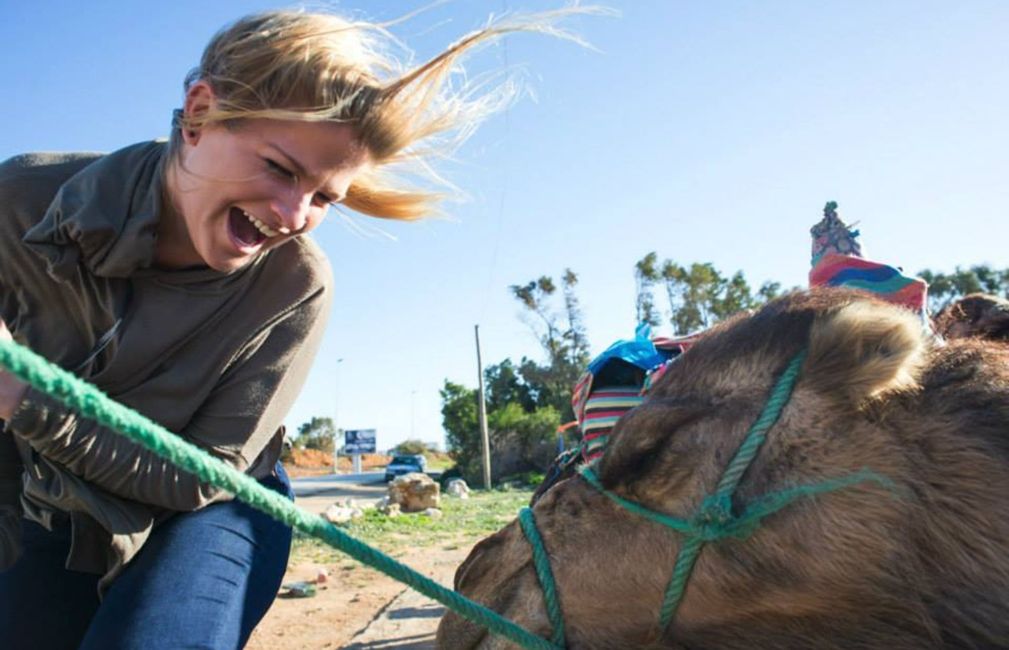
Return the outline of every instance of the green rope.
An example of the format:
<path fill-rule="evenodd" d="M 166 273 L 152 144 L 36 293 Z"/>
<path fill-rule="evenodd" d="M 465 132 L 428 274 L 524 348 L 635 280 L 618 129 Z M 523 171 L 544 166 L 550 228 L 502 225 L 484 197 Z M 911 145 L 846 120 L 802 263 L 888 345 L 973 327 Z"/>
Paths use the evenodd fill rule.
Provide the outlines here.
<path fill-rule="evenodd" d="M 698 537 L 688 537 L 683 541 L 674 566 L 674 571 L 666 590 L 660 610 L 660 616 L 659 620 L 660 630 L 665 631 L 669 626 L 682 598 L 694 566 L 705 541 Z"/>
<path fill-rule="evenodd" d="M 871 481 L 896 492 L 896 486 L 891 481 L 867 469 L 840 478 L 826 480 L 816 484 L 795 486 L 772 493 L 754 501 L 739 516 L 733 512 L 732 499 L 741 478 L 759 451 L 769 430 L 777 421 L 790 398 L 806 355 L 805 350 L 794 357 L 779 377 L 761 413 L 750 429 L 720 480 L 715 493 L 704 498 L 694 516 L 688 519 L 656 512 L 607 490 L 588 464 L 578 469 L 579 473 L 589 484 L 616 504 L 632 513 L 685 535 L 660 610 L 660 629 L 666 630 L 671 622 L 704 544 L 731 537 L 744 539 L 756 531 L 764 518 L 803 498 L 808 498 Z"/>
<path fill-rule="evenodd" d="M 297 507 L 282 495 L 262 486 L 254 479 L 240 472 L 138 413 L 112 400 L 97 389 L 16 343 L 0 341 L 0 364 L 22 380 L 50 395 L 82 415 L 121 434 L 210 484 L 234 494 L 236 498 L 282 522 L 320 539 L 335 548 L 407 585 L 493 632 L 529 650 L 559 650 L 557 646 L 531 633 L 493 611 L 443 586 L 345 533 L 320 516 L 312 515 Z"/>
<path fill-rule="evenodd" d="M 777 421 L 784 407 L 788 403 L 807 353 L 803 351 L 795 356 L 779 377 L 759 417 L 753 424 L 730 464 L 725 471 L 716 490 L 716 494 L 723 496 L 733 494 L 742 476 L 758 452 L 766 437 L 766 433 Z"/>
<path fill-rule="evenodd" d="M 667 587 L 660 613 L 660 625 L 663 630 L 668 626 L 682 597 L 703 544 L 727 538 L 745 539 L 755 532 L 764 518 L 801 499 L 813 497 L 868 482 L 874 482 L 897 494 L 898 488 L 892 481 L 868 469 L 864 469 L 844 477 L 826 480 L 812 485 L 798 485 L 769 494 L 753 502 L 738 516 L 733 516 L 722 497 L 712 496 L 705 498 L 696 515 L 691 519 L 680 518 L 654 511 L 622 497 L 604 488 L 590 466 L 581 466 L 578 473 L 595 489 L 621 507 L 632 513 L 681 533 L 686 537 L 677 556 L 673 574 Z"/>
<path fill-rule="evenodd" d="M 535 522 L 533 511 L 527 507 L 520 509 L 519 516 L 520 524 L 532 548 L 532 554 L 536 571 L 544 597 L 549 618 L 553 629 L 552 642 L 559 647 L 566 647 L 564 620 L 560 606 L 554 578 L 546 549 Z"/>

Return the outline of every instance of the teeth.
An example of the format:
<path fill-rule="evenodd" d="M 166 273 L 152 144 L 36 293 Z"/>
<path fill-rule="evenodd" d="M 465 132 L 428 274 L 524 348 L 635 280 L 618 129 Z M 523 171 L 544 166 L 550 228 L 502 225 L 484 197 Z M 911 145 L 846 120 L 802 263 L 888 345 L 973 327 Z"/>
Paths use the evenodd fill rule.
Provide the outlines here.
<path fill-rule="evenodd" d="M 285 234 L 289 234 L 289 229 L 282 227 L 280 232 L 273 229 L 258 219 L 243 210 L 242 212 L 253 225 L 261 232 L 268 237 L 272 237 L 276 236 L 282 232 Z"/>

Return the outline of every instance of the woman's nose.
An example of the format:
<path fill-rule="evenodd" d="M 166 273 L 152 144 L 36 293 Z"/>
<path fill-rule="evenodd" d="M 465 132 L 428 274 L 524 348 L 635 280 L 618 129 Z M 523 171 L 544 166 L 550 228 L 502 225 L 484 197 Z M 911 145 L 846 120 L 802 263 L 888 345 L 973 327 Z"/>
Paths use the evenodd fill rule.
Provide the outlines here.
<path fill-rule="evenodd" d="M 303 229 L 307 224 L 311 207 L 311 196 L 299 193 L 293 193 L 288 197 L 278 198 L 273 200 L 270 205 L 272 210 L 279 219 L 281 225 L 293 232 L 297 232 Z"/>

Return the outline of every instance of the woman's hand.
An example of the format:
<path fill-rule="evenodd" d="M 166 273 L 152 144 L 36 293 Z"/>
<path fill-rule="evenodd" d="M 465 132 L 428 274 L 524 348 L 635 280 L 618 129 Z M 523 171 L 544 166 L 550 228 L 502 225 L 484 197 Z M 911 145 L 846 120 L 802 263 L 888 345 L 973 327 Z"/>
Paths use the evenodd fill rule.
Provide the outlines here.
<path fill-rule="evenodd" d="M 0 369 L 0 419 L 9 420 L 20 403 L 27 389 L 28 385 L 4 370 Z M 0 341 L 12 341 L 13 337 L 2 319 L 0 319 Z"/>

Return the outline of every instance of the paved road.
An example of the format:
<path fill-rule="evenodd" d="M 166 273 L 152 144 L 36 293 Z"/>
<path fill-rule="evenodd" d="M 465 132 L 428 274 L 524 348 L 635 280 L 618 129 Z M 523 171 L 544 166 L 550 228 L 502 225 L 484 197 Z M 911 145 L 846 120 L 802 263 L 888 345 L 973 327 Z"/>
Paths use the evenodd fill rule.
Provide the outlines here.
<path fill-rule="evenodd" d="M 370 506 L 387 494 L 387 485 L 384 481 L 384 470 L 353 474 L 335 474 L 291 479 L 297 500 L 297 505 L 313 513 L 322 514 L 330 505 L 351 497 L 361 506 Z M 441 472 L 428 472 L 436 481 L 440 476 Z"/>
<path fill-rule="evenodd" d="M 322 514 L 330 505 L 351 497 L 361 506 L 371 505 L 386 495 L 387 485 L 384 481 L 384 471 L 356 474 L 336 474 L 293 479 L 292 483 L 296 496 L 297 505 L 312 513 Z"/>
<path fill-rule="evenodd" d="M 365 487 L 379 485 L 384 485 L 384 470 L 353 474 L 334 474 L 292 479 L 292 485 L 297 497 L 307 497 L 335 491 L 343 491 L 357 487 Z"/>

